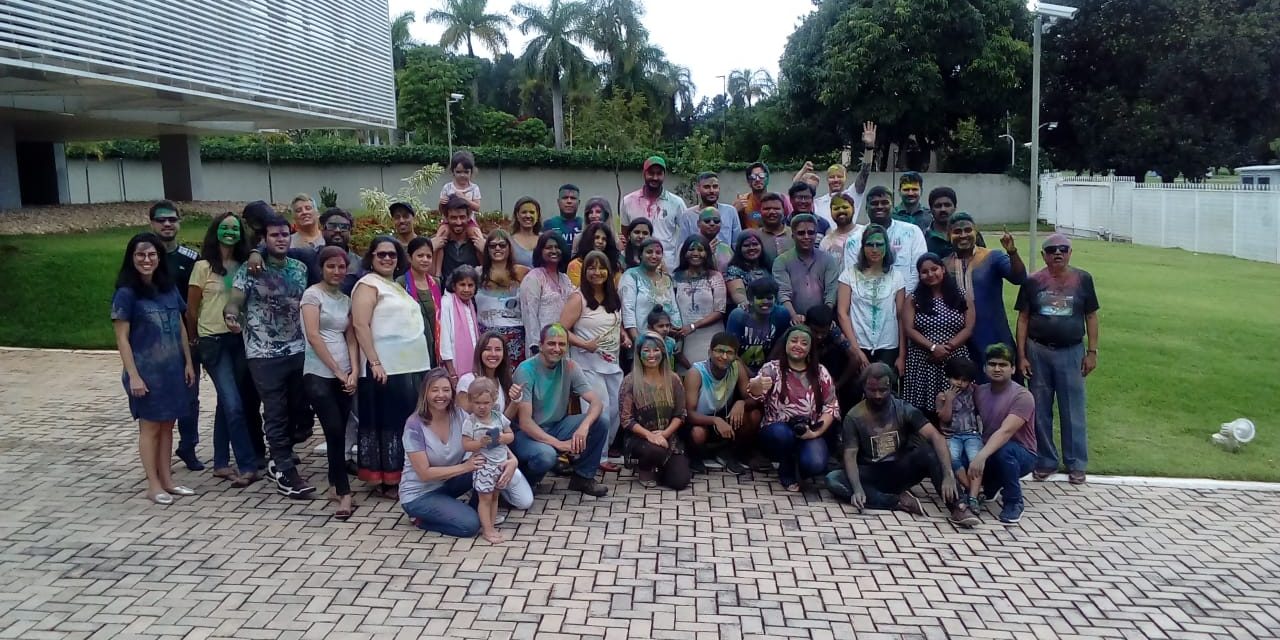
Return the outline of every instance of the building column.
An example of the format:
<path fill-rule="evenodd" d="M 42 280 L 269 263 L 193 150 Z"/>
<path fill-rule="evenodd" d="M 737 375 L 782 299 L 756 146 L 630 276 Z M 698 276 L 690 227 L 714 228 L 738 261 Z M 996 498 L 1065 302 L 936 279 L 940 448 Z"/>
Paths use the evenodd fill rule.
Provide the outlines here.
<path fill-rule="evenodd" d="M 204 191 L 199 136 L 171 134 L 159 136 L 161 169 L 164 194 L 165 199 L 178 201 L 204 200 Z"/>
<path fill-rule="evenodd" d="M 19 176 L 16 144 L 14 128 L 11 123 L 0 122 L 0 210 L 15 209 L 22 207 L 21 189 Z"/>

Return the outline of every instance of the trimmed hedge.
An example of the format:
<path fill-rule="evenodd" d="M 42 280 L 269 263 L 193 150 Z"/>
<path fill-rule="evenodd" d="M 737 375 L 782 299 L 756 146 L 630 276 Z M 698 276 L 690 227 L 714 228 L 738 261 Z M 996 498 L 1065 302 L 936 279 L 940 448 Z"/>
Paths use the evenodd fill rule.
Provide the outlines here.
<path fill-rule="evenodd" d="M 271 163 L 316 164 L 448 164 L 448 147 L 436 145 L 372 146 L 349 144 L 318 144 L 264 143 L 249 140 L 205 137 L 201 142 L 201 156 L 204 161 L 249 162 L 266 162 L 269 150 Z M 681 166 L 681 159 L 669 150 L 646 150 L 616 151 L 589 149 L 559 150 L 543 147 L 466 147 L 473 152 L 479 165 L 488 166 L 602 169 L 629 169 L 640 166 L 649 155 L 663 155 L 671 172 L 692 173 L 696 168 Z M 135 160 L 157 160 L 159 156 L 159 141 L 146 139 L 109 141 L 95 144 L 73 143 L 66 146 L 66 156 L 73 159 L 102 157 Z M 794 172 L 799 166 L 800 162 L 780 162 L 770 164 L 774 171 Z M 750 162 L 725 162 L 719 167 L 719 171 L 744 171 Z"/>

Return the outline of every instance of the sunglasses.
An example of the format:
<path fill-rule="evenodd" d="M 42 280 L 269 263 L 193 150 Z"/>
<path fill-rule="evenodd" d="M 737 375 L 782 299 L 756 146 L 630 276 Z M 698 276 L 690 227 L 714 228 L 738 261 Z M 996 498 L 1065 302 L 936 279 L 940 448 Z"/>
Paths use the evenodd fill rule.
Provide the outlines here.
<path fill-rule="evenodd" d="M 153 218 L 153 221 L 162 224 L 179 224 L 179 217 L 175 216 L 167 217 L 158 217 Z"/>
<path fill-rule="evenodd" d="M 391 260 L 398 259 L 398 255 L 397 252 L 391 251 L 380 251 L 373 254 L 378 259 L 387 260 Z"/>
<path fill-rule="evenodd" d="M 490 243 L 490 248 L 499 248 L 504 249 L 509 247 L 509 243 L 505 241 L 495 241 Z"/>
<path fill-rule="evenodd" d="M 1044 253 L 1049 254 L 1066 254 L 1070 252 L 1071 248 L 1067 245 L 1052 245 L 1044 248 Z"/>
<path fill-rule="evenodd" d="M 721 218 L 717 217 L 707 217 L 700 220 L 709 224 L 721 224 Z"/>
<path fill-rule="evenodd" d="M 762 181 L 766 178 L 765 174 L 751 174 L 748 179 L 752 181 Z"/>
<path fill-rule="evenodd" d="M 325 225 L 326 230 L 335 231 L 350 231 L 352 227 L 351 223 L 330 222 Z"/>

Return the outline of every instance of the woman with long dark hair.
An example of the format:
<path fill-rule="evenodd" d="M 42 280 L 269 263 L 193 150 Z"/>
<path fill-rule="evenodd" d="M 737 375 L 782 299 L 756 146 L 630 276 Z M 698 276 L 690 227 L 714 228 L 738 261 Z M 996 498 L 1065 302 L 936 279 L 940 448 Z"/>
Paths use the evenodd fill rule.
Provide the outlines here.
<path fill-rule="evenodd" d="M 540 205 L 536 199 L 526 196 L 518 199 L 515 204 L 513 210 L 511 258 L 515 263 L 528 268 L 533 268 L 534 249 L 538 242 L 542 231 L 542 222 Z"/>
<path fill-rule="evenodd" d="M 746 291 L 747 285 L 762 277 L 772 278 L 772 259 L 766 251 L 764 238 L 757 230 L 749 229 L 742 232 L 735 241 L 734 254 L 724 275 L 729 302 L 741 309 L 747 309 L 750 303 Z"/>
<path fill-rule="evenodd" d="M 188 412 L 195 376 L 183 314 L 185 305 L 167 268 L 164 244 L 155 233 L 142 233 L 132 237 L 126 246 L 110 309 L 117 346 L 123 365 L 122 383 L 128 396 L 131 414 L 139 423 L 139 454 L 146 477 L 148 498 L 157 504 L 172 505 L 173 496 L 193 496 L 195 491 L 174 484 L 169 466 L 173 446 L 173 428 L 177 420 Z"/>
<path fill-rule="evenodd" d="M 433 365 L 419 303 L 393 279 L 409 268 L 408 258 L 399 243 L 389 236 L 378 236 L 371 242 L 362 264 L 367 273 L 356 284 L 351 296 L 352 323 L 362 354 L 357 394 L 358 432 L 358 478 L 377 487 L 383 497 L 395 500 L 404 462 L 404 452 L 401 439 L 406 419 L 415 409 L 421 378 Z"/>
<path fill-rule="evenodd" d="M 568 298 L 575 288 L 566 274 L 569 253 L 567 244 L 560 232 L 552 230 L 541 235 L 535 248 L 533 260 L 534 267 L 521 281 L 518 296 L 527 342 L 533 342 L 532 336 L 541 336 L 543 327 L 558 322 Z M 534 343 L 526 346 L 526 358 L 535 355 Z"/>
<path fill-rule="evenodd" d="M 573 259 L 568 264 L 567 275 L 576 288 L 582 286 L 581 278 L 583 266 L 583 261 L 588 254 L 594 251 L 598 251 L 604 254 L 611 264 L 611 270 L 617 278 L 624 271 L 623 258 L 613 231 L 606 223 L 591 223 L 577 236 Z"/>
<path fill-rule="evenodd" d="M 830 447 L 828 433 L 832 425 L 839 417 L 839 406 L 832 378 L 826 368 L 820 364 L 820 350 L 816 348 L 811 330 L 806 325 L 796 325 L 788 328 L 777 342 L 769 360 L 749 383 L 750 396 L 764 405 L 764 425 L 760 436 L 762 449 L 780 464 L 779 475 L 781 483 L 787 491 L 795 492 L 800 490 L 799 480 L 825 475 Z"/>
<path fill-rule="evenodd" d="M 903 384 L 903 399 L 923 412 L 932 419 L 936 418 L 936 399 L 938 394 L 950 386 L 944 368 L 946 362 L 954 358 L 969 358 L 967 343 L 973 331 L 976 312 L 973 305 L 938 255 L 927 252 L 915 262 L 920 281 L 904 306 L 902 321 L 906 335 L 910 340 L 907 351 L 906 371 Z"/>
<path fill-rule="evenodd" d="M 623 326 L 633 343 L 645 331 L 644 318 L 656 306 L 661 306 L 670 317 L 674 326 L 681 326 L 681 316 L 675 301 L 674 282 L 669 274 L 665 273 L 664 264 L 663 246 L 656 238 L 650 237 L 641 242 L 640 248 L 642 260 L 641 265 L 628 269 L 622 276 L 619 287 L 623 305 Z"/>
<path fill-rule="evenodd" d="M 487 237 L 484 250 L 479 287 L 474 299 L 477 310 L 480 332 L 494 331 L 507 342 L 510 367 L 512 371 L 524 358 L 526 338 L 519 297 L 519 285 L 530 269 L 513 261 L 512 253 L 515 242 L 511 235 L 500 229 L 494 229 Z"/>
<path fill-rule="evenodd" d="M 629 227 L 624 227 L 626 243 L 625 241 L 624 265 L 627 270 L 641 265 L 641 245 L 653 235 L 653 223 L 646 218 L 636 218 Z"/>
<path fill-rule="evenodd" d="M 601 418 L 609 429 L 609 442 L 613 441 L 619 429 L 619 387 L 623 376 L 620 364 L 620 349 L 630 348 L 631 342 L 622 330 L 622 302 L 615 285 L 614 265 L 604 252 L 593 251 L 586 254 L 582 287 L 570 297 L 561 315 L 560 322 L 568 332 L 569 356 L 604 387 L 608 400 Z M 601 469 L 615 473 L 618 467 L 607 461 L 608 450 L 602 452 Z"/>
<path fill-rule="evenodd" d="M 859 372 L 873 362 L 880 362 L 895 368 L 898 377 L 905 371 L 906 345 L 903 325 L 899 322 L 905 303 L 905 282 L 899 273 L 892 268 L 895 258 L 888 243 L 888 235 L 882 225 L 872 224 L 863 231 L 857 261 L 841 275 L 837 296 L 837 318 L 855 366 Z"/>
<path fill-rule="evenodd" d="M 235 213 L 229 212 L 214 217 L 204 237 L 200 260 L 194 264 L 189 282 L 186 318 L 188 334 L 197 336 L 196 350 L 215 388 L 217 403 L 214 420 L 214 476 L 231 481 L 233 487 L 247 487 L 258 479 L 258 461 L 266 456 L 261 417 L 258 411 L 259 400 L 247 367 L 243 337 L 228 328 L 223 317 L 223 310 L 229 299 L 235 272 L 248 257 L 249 247 L 246 227 Z M 233 469 L 229 464 L 232 450 L 238 466 Z"/>
<path fill-rule="evenodd" d="M 513 383 L 514 368 L 511 366 L 509 354 L 511 347 L 499 332 L 487 331 L 480 336 L 477 342 L 473 370 L 459 379 L 456 392 L 458 405 L 464 411 L 470 411 L 468 391 L 471 382 L 480 377 L 488 378 L 497 383 L 501 391 L 496 402 L 499 410 L 510 420 L 515 421 L 518 415 L 516 404 L 522 392 L 522 386 Z"/>
<path fill-rule="evenodd" d="M 682 325 L 674 327 L 673 333 L 683 340 L 683 347 L 679 357 L 682 371 L 689 369 L 693 361 L 703 358 L 709 351 L 712 337 L 724 327 L 724 311 L 726 303 L 726 289 L 723 276 L 716 270 L 712 253 L 706 239 L 699 235 L 687 238 L 681 246 L 678 267 L 673 275 L 676 303 L 683 321 Z"/>

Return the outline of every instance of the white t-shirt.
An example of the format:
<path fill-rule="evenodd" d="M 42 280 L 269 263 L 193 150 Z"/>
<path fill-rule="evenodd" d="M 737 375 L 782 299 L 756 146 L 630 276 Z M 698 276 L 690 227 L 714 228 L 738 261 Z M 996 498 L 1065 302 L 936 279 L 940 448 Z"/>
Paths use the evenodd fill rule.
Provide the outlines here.
<path fill-rule="evenodd" d="M 894 257 L 893 270 L 902 276 L 905 288 L 909 292 L 914 290 L 918 281 L 918 273 L 916 269 L 916 262 L 920 256 L 927 252 L 927 245 L 922 230 L 917 225 L 894 220 L 886 230 L 888 236 L 887 241 Z M 864 231 L 851 235 L 845 246 L 844 268 L 847 272 L 856 264 Z"/>
<path fill-rule="evenodd" d="M 455 183 L 451 180 L 442 187 L 441 194 L 441 199 L 445 199 L 453 195 L 458 195 L 473 201 L 477 201 L 481 200 L 481 193 L 477 184 L 473 182 L 465 189 L 459 189 Z M 473 221 L 476 217 L 476 212 L 470 212 Z"/>
<path fill-rule="evenodd" d="M 643 188 L 624 196 L 620 208 L 620 218 L 622 226 L 630 225 L 635 219 L 644 218 L 649 219 L 653 226 L 653 235 L 663 246 L 665 262 L 669 273 L 674 272 L 678 264 L 678 250 L 684 238 L 679 220 L 682 213 L 686 210 L 687 206 L 681 198 L 666 190 L 655 200 L 645 199 Z"/>
<path fill-rule="evenodd" d="M 349 370 L 351 365 L 345 337 L 345 333 L 350 321 L 350 298 L 339 291 L 335 294 L 325 291 L 322 285 L 313 285 L 305 291 L 300 301 L 300 307 L 311 305 L 319 308 L 319 333 L 330 355 L 342 369 Z M 304 367 L 303 373 L 326 378 L 335 378 L 334 374 L 317 355 L 310 342 L 305 344 Z M 305 334 L 310 328 L 307 323 L 306 314 L 301 314 Z"/>
<path fill-rule="evenodd" d="M 831 203 L 833 195 L 829 193 L 814 199 L 814 211 L 817 216 L 827 221 L 833 229 L 837 226 L 830 212 Z M 853 199 L 854 203 L 854 221 L 857 222 L 861 217 L 865 199 L 864 194 L 855 191 L 855 185 L 851 184 L 842 192 Z"/>
<path fill-rule="evenodd" d="M 851 287 L 850 306 L 850 315 L 857 340 L 861 349 L 871 351 L 883 349 L 894 349 L 899 347 L 899 328 L 896 304 L 896 295 L 905 285 L 900 274 L 895 269 L 879 276 L 869 277 L 857 270 L 856 265 L 843 271 L 840 282 Z"/>
<path fill-rule="evenodd" d="M 482 421 L 469 413 L 465 416 L 463 424 L 463 435 L 477 441 L 481 440 L 487 435 L 492 435 L 492 429 L 496 428 L 502 431 L 510 430 L 510 422 L 499 410 L 490 414 L 490 420 Z M 478 453 L 484 457 L 486 461 L 492 464 L 500 464 L 505 462 L 511 454 L 509 448 L 503 444 L 490 447 L 482 447 Z"/>

